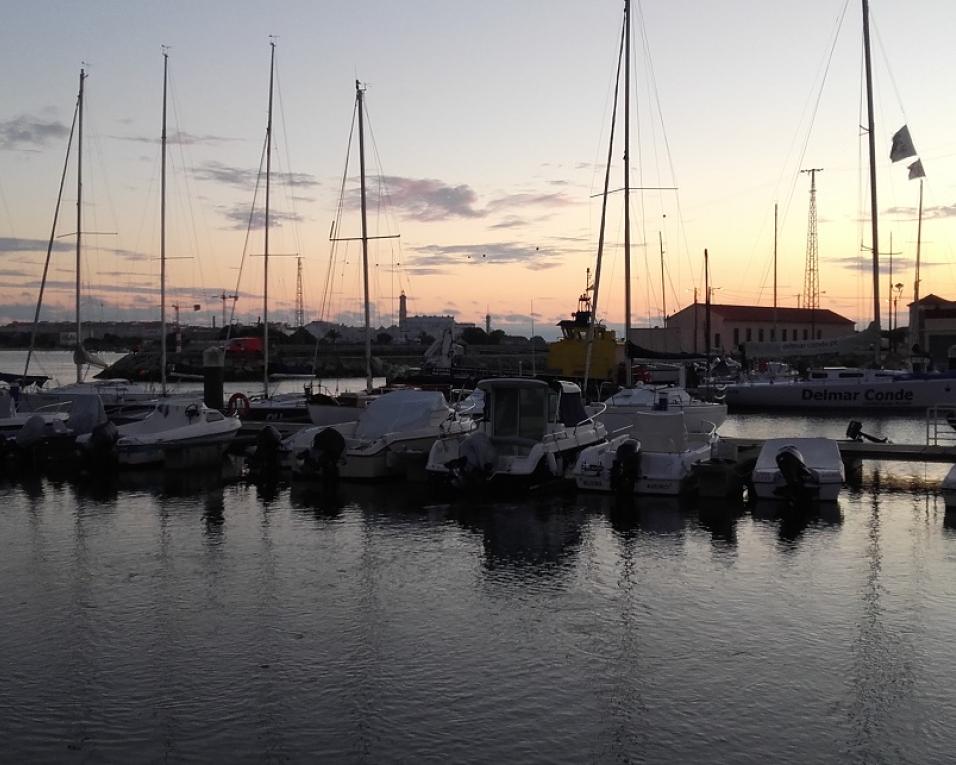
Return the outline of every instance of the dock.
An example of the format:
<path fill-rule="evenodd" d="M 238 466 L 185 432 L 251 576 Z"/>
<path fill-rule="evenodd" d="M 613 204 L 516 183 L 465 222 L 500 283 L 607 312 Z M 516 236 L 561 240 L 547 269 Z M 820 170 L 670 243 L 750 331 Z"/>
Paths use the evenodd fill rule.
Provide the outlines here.
<path fill-rule="evenodd" d="M 841 455 L 845 461 L 864 460 L 872 460 L 914 462 L 956 463 L 956 445 L 897 444 L 893 443 L 878 443 L 863 441 L 837 440 Z M 750 451 L 758 452 L 765 439 L 760 439 L 737 437 L 721 437 L 721 445 L 735 455 L 742 456 Z"/>

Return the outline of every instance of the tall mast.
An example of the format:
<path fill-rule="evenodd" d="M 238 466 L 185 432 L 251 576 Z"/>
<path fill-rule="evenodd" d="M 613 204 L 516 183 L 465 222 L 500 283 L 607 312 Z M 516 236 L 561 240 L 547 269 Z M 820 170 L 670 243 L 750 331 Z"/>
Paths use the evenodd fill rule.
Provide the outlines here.
<path fill-rule="evenodd" d="M 664 259 L 664 251 L 662 237 L 662 232 L 659 231 L 660 259 L 661 271 L 662 315 L 662 323 L 666 326 L 667 315 L 666 308 L 665 274 Z"/>
<path fill-rule="evenodd" d="M 921 333 L 922 317 L 919 305 L 920 293 L 920 275 L 921 241 L 922 216 L 923 206 L 923 180 L 921 177 L 920 181 L 919 204 L 917 237 L 916 248 L 916 258 L 914 288 L 914 314 L 916 322 L 915 331 L 915 341 L 922 351 L 926 352 L 923 347 Z"/>
<path fill-rule="evenodd" d="M 77 216 L 76 249 L 75 313 L 77 352 L 75 356 L 76 368 L 76 383 L 82 382 L 82 340 L 81 307 L 81 245 L 82 223 L 82 143 L 83 105 L 85 70 L 81 67 L 78 100 L 77 180 Z"/>
<path fill-rule="evenodd" d="M 591 365 L 594 334 L 594 328 L 598 314 L 598 304 L 600 281 L 602 270 L 602 260 L 605 237 L 607 205 L 609 193 L 611 165 L 613 157 L 613 149 L 619 90 L 621 61 L 626 27 L 622 24 L 622 36 L 618 59 L 611 119 L 611 123 L 601 213 L 595 275 L 592 293 L 591 315 L 587 333 L 584 384 L 585 397 L 587 394 Z M 625 357 L 627 354 L 627 342 L 625 338 Z"/>
<path fill-rule="evenodd" d="M 269 244 L 270 212 L 271 152 L 274 70 L 275 44 L 273 40 L 270 44 L 271 49 L 266 146 L 266 171 L 265 194 L 264 229 L 264 276 L 263 299 L 263 367 L 264 394 L 268 399 L 269 389 L 269 379 L 268 375 L 269 359 L 268 291 Z"/>
<path fill-rule="evenodd" d="M 863 29 L 868 123 L 867 128 L 869 149 L 871 216 L 873 303 L 875 335 L 874 363 L 879 367 L 881 359 L 881 334 L 880 307 L 879 262 L 878 211 L 876 173 L 875 131 L 870 42 L 869 17 L 869 0 L 862 0 Z"/>
<path fill-rule="evenodd" d="M 778 321 L 778 223 L 778 205 L 775 201 L 774 210 L 774 235 L 773 258 L 773 307 L 774 311 L 773 315 L 774 325 L 774 339 L 778 339 L 778 331 L 777 327 Z"/>
<path fill-rule="evenodd" d="M 371 392 L 373 385 L 371 363 L 371 339 L 368 258 L 367 210 L 366 199 L 366 183 L 364 141 L 364 92 L 359 81 L 355 80 L 358 115 L 359 137 L 360 180 L 362 245 L 363 267 L 364 301 L 366 374 L 367 391 Z"/>
<path fill-rule="evenodd" d="M 709 258 L 708 251 L 705 247 L 704 253 L 705 287 L 705 353 L 709 365 L 711 354 L 711 291 L 709 283 Z"/>
<path fill-rule="evenodd" d="M 632 373 L 629 347 L 630 341 L 631 319 L 631 278 L 630 245 L 629 164 L 630 66 L 630 51 L 631 29 L 630 0 L 625 0 L 625 88 L 624 111 L 624 229 L 625 269 L 625 382 L 629 388 L 632 384 Z"/>
<path fill-rule="evenodd" d="M 167 344 L 166 310 L 166 167 L 167 131 L 167 84 L 168 54 L 164 47 L 162 123 L 161 144 L 161 215 L 160 238 L 161 285 L 161 389 L 162 395 L 166 396 Z"/>

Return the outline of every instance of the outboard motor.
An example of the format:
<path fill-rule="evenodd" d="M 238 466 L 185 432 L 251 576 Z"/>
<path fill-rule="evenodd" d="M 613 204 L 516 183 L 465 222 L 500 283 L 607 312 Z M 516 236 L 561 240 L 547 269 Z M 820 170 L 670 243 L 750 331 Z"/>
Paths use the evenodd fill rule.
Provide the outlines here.
<path fill-rule="evenodd" d="M 813 473 L 806 465 L 805 459 L 799 450 L 792 444 L 781 448 L 774 459 L 785 483 L 785 488 L 781 490 L 797 500 L 809 498 L 819 488 L 814 485 L 815 481 Z"/>
<path fill-rule="evenodd" d="M 618 494 L 633 495 L 640 471 L 640 443 L 633 439 L 628 439 L 617 448 L 610 472 L 610 484 L 612 491 Z"/>
<path fill-rule="evenodd" d="M 497 451 L 486 433 L 480 431 L 476 431 L 467 436 L 461 444 L 458 458 L 447 463 L 453 484 L 459 487 L 481 485 L 488 479 L 497 461 Z"/>
<path fill-rule="evenodd" d="M 109 420 L 94 427 L 91 432 L 84 455 L 90 468 L 102 468 L 111 466 L 117 461 L 117 452 L 116 445 L 119 438 L 119 433 L 116 425 Z"/>
<path fill-rule="evenodd" d="M 345 437 L 338 431 L 330 427 L 321 430 L 314 436 L 312 446 L 303 454 L 303 468 L 308 472 L 322 479 L 324 484 L 331 484 L 339 480 L 338 463 L 346 447 Z"/>
<path fill-rule="evenodd" d="M 282 434 L 273 425 L 268 425 L 257 433 L 255 440 L 255 451 L 249 459 L 250 468 L 262 472 L 279 469 Z"/>
<path fill-rule="evenodd" d="M 875 443 L 889 443 L 889 437 L 884 437 L 880 438 L 866 433 L 862 430 L 862 422 L 851 419 L 846 431 L 846 436 L 850 441 L 861 442 L 865 440 Z"/>

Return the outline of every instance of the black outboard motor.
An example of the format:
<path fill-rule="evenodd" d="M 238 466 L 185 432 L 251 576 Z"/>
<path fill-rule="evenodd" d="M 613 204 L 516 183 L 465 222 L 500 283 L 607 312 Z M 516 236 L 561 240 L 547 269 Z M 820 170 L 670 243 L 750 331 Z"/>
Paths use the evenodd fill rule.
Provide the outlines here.
<path fill-rule="evenodd" d="M 265 472 L 278 470 L 280 463 L 282 436 L 278 429 L 269 424 L 257 433 L 255 441 L 255 451 L 249 459 L 250 468 L 258 472 Z"/>
<path fill-rule="evenodd" d="M 819 489 L 812 472 L 806 465 L 805 459 L 799 450 L 794 445 L 787 445 L 780 449 L 775 458 L 776 463 L 785 483 L 785 488 L 779 490 L 797 500 L 803 500 L 811 498 Z"/>
<path fill-rule="evenodd" d="M 118 457 L 116 445 L 119 438 L 119 433 L 116 425 L 111 421 L 107 421 L 93 427 L 85 449 L 81 455 L 90 469 L 102 469 L 112 467 L 117 461 Z"/>
<path fill-rule="evenodd" d="M 345 439 L 339 431 L 327 426 L 314 436 L 312 445 L 303 455 L 303 467 L 304 471 L 321 479 L 324 484 L 329 485 L 335 483 L 339 478 L 338 463 L 346 447 Z"/>
<path fill-rule="evenodd" d="M 485 484 L 492 472 L 497 461 L 497 450 L 486 433 L 479 431 L 475 431 L 466 437 L 461 444 L 458 458 L 447 463 L 452 484 L 458 488 L 470 487 L 476 488 Z"/>
<path fill-rule="evenodd" d="M 851 420 L 846 431 L 846 436 L 850 441 L 861 442 L 865 440 L 875 443 L 889 443 L 889 437 L 880 438 L 866 433 L 862 430 L 862 423 L 859 421 Z"/>
<path fill-rule="evenodd" d="M 629 496 L 633 495 L 640 472 L 640 462 L 639 443 L 633 439 L 627 439 L 617 448 L 610 472 L 610 487 L 615 493 Z"/>

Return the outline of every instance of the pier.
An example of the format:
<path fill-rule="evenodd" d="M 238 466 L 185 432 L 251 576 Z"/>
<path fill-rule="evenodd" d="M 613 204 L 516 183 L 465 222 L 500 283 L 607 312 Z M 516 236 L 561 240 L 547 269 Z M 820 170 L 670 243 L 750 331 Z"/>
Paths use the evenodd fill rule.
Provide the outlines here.
<path fill-rule="evenodd" d="M 916 462 L 956 463 L 956 445 L 897 444 L 893 443 L 876 443 L 863 441 L 837 440 L 840 452 L 845 461 L 851 461 L 864 459 L 889 461 Z M 750 451 L 757 452 L 766 440 L 742 437 L 721 437 L 721 447 L 741 459 Z"/>

